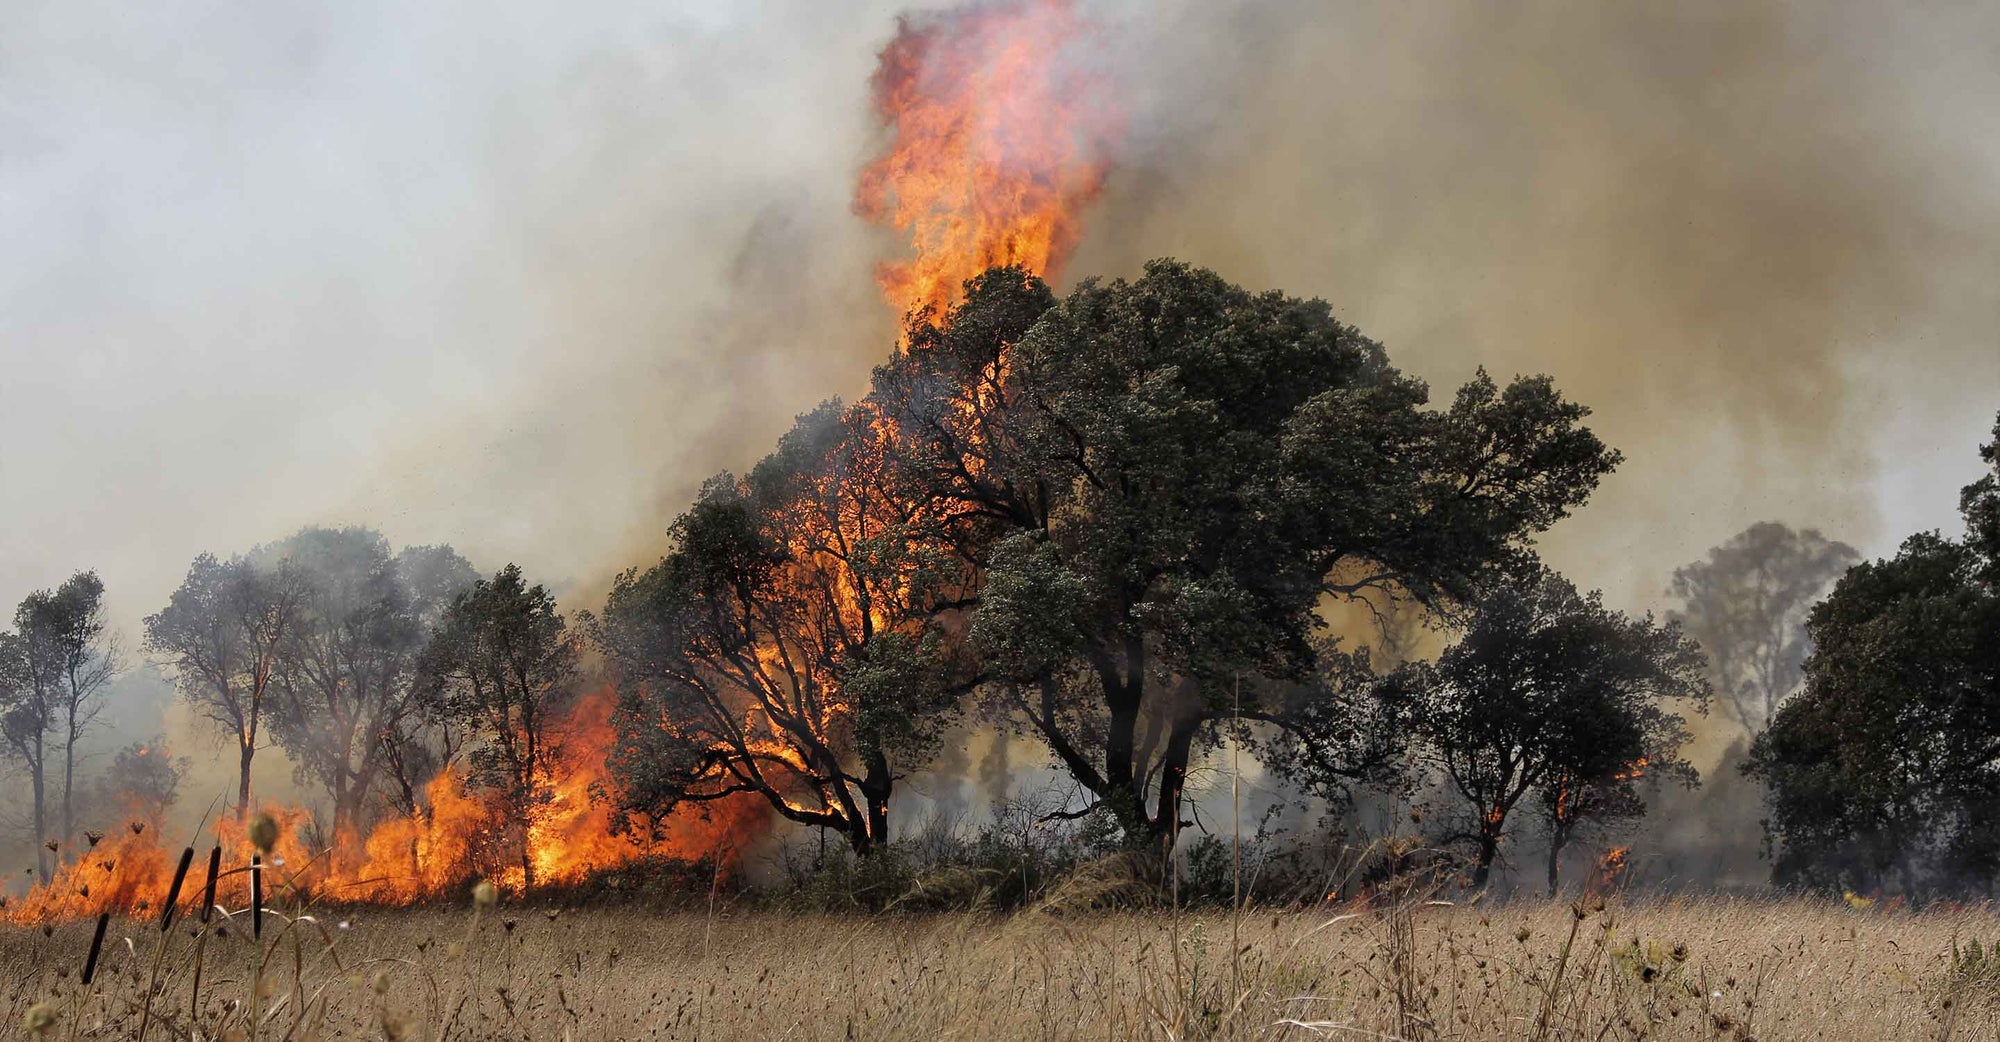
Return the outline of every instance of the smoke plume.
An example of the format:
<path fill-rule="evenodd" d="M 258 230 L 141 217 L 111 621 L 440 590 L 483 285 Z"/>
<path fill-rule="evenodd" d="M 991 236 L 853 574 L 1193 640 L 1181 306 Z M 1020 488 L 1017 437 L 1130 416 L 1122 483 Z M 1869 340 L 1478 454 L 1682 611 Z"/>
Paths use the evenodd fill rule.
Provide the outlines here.
<path fill-rule="evenodd" d="M 793 415 L 831 394 L 856 395 L 897 334 L 872 275 L 907 258 L 903 238 L 853 213 L 856 178 L 882 147 L 869 81 L 903 6 L 793 2 L 270 6 L 246 16 L 179 0 L 130 11 L 30 0 L 0 43 L 0 324 L 0 598 L 99 568 L 129 646 L 198 552 L 236 553 L 310 524 L 372 523 L 398 544 L 450 542 L 486 571 L 512 560 L 588 608 L 614 571 L 657 555 L 668 523 L 707 474 L 752 463 Z M 1123 128 L 1078 228 L 1062 229 L 1071 274 L 1133 274 L 1147 257 L 1177 255 L 1249 286 L 1324 297 L 1442 395 L 1474 370 L 1549 372 L 1629 461 L 1547 544 L 1552 563 L 1626 607 L 1655 606 L 1672 570 L 1755 520 L 1780 519 L 1883 553 L 1910 530 L 1948 524 L 2000 391 L 2000 128 L 1997 12 L 1971 5 L 1445 3 L 1078 0 L 1081 66 L 1059 82 L 1108 93 Z"/>

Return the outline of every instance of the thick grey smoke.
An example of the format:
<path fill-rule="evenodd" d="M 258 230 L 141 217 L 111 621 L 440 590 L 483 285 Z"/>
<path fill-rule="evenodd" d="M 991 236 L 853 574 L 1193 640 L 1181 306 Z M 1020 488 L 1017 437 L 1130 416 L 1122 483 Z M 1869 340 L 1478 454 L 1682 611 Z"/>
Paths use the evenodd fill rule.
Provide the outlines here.
<path fill-rule="evenodd" d="M 196 551 L 236 552 L 313 522 L 373 522 L 398 542 L 451 541 L 488 569 L 512 558 L 548 579 L 590 582 L 652 537 L 706 472 L 739 464 L 817 397 L 851 389 L 892 337 L 870 279 L 875 242 L 847 212 L 853 174 L 870 143 L 865 80 L 895 7 L 835 12 L 820 5 L 598 4 L 587 10 L 528 4 L 265 6 L 248 19 L 191 0 L 150 6 L 142 17 L 96 5 L 46 3 L 16 10 L 0 48 L 0 215 L 0 432 L 8 446 L 0 492 L 0 594 L 54 582 L 84 561 L 104 571 L 125 625 L 157 607 Z"/>
<path fill-rule="evenodd" d="M 873 146 L 865 81 L 899 5 L 665 4 L 268 7 L 246 20 L 188 0 L 130 17 L 88 4 L 29 4 L 0 45 L 1 350 L 0 429 L 10 447 L 0 488 L 0 592 L 51 583 L 82 563 L 101 567 L 128 623 L 156 605 L 195 551 L 241 549 L 310 522 L 373 521 L 398 541 L 451 541 L 484 565 L 517 558 L 541 575 L 589 585 L 648 545 L 700 476 L 750 460 L 789 417 L 827 393 L 855 393 L 892 336 L 869 266 L 894 245 L 849 214 L 852 177 Z M 1133 137 L 1071 272 L 1125 272 L 1158 253 L 1197 259 L 1249 284 L 1324 296 L 1442 390 L 1482 363 L 1501 373 L 1545 369 L 1586 403 L 1632 462 L 1555 541 L 1564 563 L 1636 601 L 1651 598 L 1669 568 L 1758 517 L 1782 517 L 1883 546 L 1911 527 L 1948 522 L 1952 489 L 2000 389 L 2000 356 L 1987 331 L 2000 299 L 2000 76 L 1984 51 L 2000 16 L 1963 6 L 1891 13 L 1877 5 L 1654 5 L 1148 4 L 1100 0 Z"/>

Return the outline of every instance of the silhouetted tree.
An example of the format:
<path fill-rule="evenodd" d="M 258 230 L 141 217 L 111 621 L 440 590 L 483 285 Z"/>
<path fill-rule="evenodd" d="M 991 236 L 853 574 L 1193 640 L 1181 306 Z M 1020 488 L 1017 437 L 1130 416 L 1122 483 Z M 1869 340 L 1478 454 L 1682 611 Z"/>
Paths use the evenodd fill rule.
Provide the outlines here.
<path fill-rule="evenodd" d="M 392 807 L 406 816 L 420 813 L 419 789 L 456 761 L 466 742 L 463 723 L 439 711 L 435 700 L 417 698 L 411 712 L 401 714 L 383 736 L 384 769 L 390 781 L 386 794 Z M 408 593 L 417 624 L 428 639 L 456 596 L 478 580 L 477 572 L 449 545 L 405 547 L 395 558 L 395 570 Z"/>
<path fill-rule="evenodd" d="M 190 762 L 186 757 L 174 757 L 168 749 L 162 735 L 148 741 L 130 743 L 116 752 L 108 769 L 99 780 L 99 801 L 106 811 L 136 816 L 158 833 L 162 830 L 166 813 L 176 801 L 181 783 L 189 770 Z"/>
<path fill-rule="evenodd" d="M 45 883 L 50 877 L 49 851 L 42 844 L 47 837 L 47 744 L 54 721 L 50 699 L 53 687 L 48 678 L 36 676 L 36 663 L 30 658 L 24 638 L 14 632 L 0 632 L 0 736 L 28 774 L 30 786 L 32 838 L 36 849 L 38 879 Z"/>
<path fill-rule="evenodd" d="M 271 733 L 293 758 L 299 775 L 324 787 L 332 799 L 334 837 L 343 837 L 363 824 L 365 801 L 392 768 L 413 717 L 419 713 L 417 660 L 433 624 L 451 598 L 478 579 L 471 567 L 447 547 L 423 548 L 392 557 L 386 540 L 372 529 L 352 528 L 308 528 L 282 542 L 259 550 L 258 558 L 286 562 L 299 579 L 298 611 L 279 646 L 270 716 Z"/>
<path fill-rule="evenodd" d="M 1676 570 L 1669 593 L 1683 605 L 1671 614 L 1710 656 L 1713 684 L 1737 721 L 1753 736 L 1768 726 L 1780 703 L 1797 689 L 1809 646 L 1804 621 L 1813 604 L 1860 556 L 1847 544 L 1827 539 L 1814 529 L 1799 531 L 1777 522 L 1760 522 L 1709 551 L 1707 558 Z"/>
<path fill-rule="evenodd" d="M 1474 823 L 1462 838 L 1474 846 L 1473 888 L 1485 886 L 1513 811 L 1532 794 L 1541 793 L 1562 810 L 1550 855 L 1550 886 L 1554 887 L 1561 848 L 1579 822 L 1615 809 L 1604 797 L 1635 798 L 1619 790 L 1619 776 L 1642 768 L 1693 776 L 1677 752 L 1687 737 L 1685 722 L 1666 706 L 1679 701 L 1704 710 L 1709 693 L 1701 650 L 1673 624 L 1628 617 L 1604 607 L 1598 593 L 1584 595 L 1554 572 L 1536 566 L 1494 589 L 1473 605 L 1462 636 L 1433 663 L 1412 663 L 1383 681 L 1383 697 L 1404 707 L 1415 737 L 1451 791 L 1466 803 Z"/>
<path fill-rule="evenodd" d="M 881 465 L 888 431 L 869 410 L 828 403 L 801 420 L 745 480 L 718 477 L 673 528 L 674 550 L 654 568 L 620 576 L 607 605 L 599 636 L 626 682 L 615 767 L 623 782 L 624 808 L 655 819 L 676 807 L 752 792 L 789 820 L 833 830 L 864 854 L 887 840 L 889 804 L 896 776 L 925 758 L 967 685 L 931 621 L 952 610 L 971 580 L 964 561 L 936 542 L 941 531 L 927 501 Z"/>
<path fill-rule="evenodd" d="M 1990 471 L 1961 494 L 1966 533 L 1960 540 L 1924 532 L 1905 540 L 1895 557 L 1856 565 L 1810 613 L 1807 626 L 1814 650 L 1805 663 L 1803 690 L 1779 710 L 1770 728 L 1754 745 L 1748 769 L 1769 786 L 1775 880 L 1866 890 L 1894 882 L 1910 893 L 1971 883 L 1989 887 L 2000 869 L 2000 522 L 2000 421 L 1981 453 Z"/>
<path fill-rule="evenodd" d="M 94 572 L 79 572 L 53 590 L 36 591 L 23 600 L 16 612 L 15 621 L 29 685 L 35 693 L 26 704 L 43 717 L 40 727 L 60 737 L 63 759 L 60 841 L 66 847 L 75 832 L 75 747 L 91 726 L 102 706 L 103 690 L 118 674 L 121 662 L 107 632 L 101 581 Z M 36 785 L 38 805 L 45 786 L 38 780 Z M 43 815 L 37 812 L 37 831 L 44 827 Z M 30 730 L 37 725 L 29 718 L 22 725 Z M 38 769 L 43 760 L 39 752 L 35 759 Z"/>
<path fill-rule="evenodd" d="M 577 694 L 579 643 L 544 586 L 527 584 L 518 566 L 508 564 L 490 580 L 482 579 L 452 600 L 424 651 L 421 667 L 437 711 L 464 722 L 471 745 L 468 755 L 469 781 L 493 792 L 517 840 L 525 888 L 532 888 L 536 881 L 528 834 L 548 801 L 553 773 L 562 758 L 560 721 Z"/>
<path fill-rule="evenodd" d="M 173 675 L 180 694 L 201 714 L 230 732 L 237 752 L 239 782 L 236 810 L 239 821 L 248 815 L 251 797 L 251 772 L 283 643 L 298 620 L 304 585 L 300 572 L 282 559 L 262 565 L 241 557 L 224 562 L 207 553 L 196 558 L 183 582 L 164 609 L 145 619 L 145 651 L 160 658 Z"/>
<path fill-rule="evenodd" d="M 1036 278 L 999 268 L 969 283 L 964 301 L 939 325 L 920 314 L 903 351 L 878 371 L 870 401 L 896 429 L 898 461 L 926 489 L 949 528 L 948 543 L 981 572 L 970 634 L 996 704 L 1045 742 L 1058 761 L 1121 825 L 1129 842 L 1172 841 L 1192 753 L 1241 719 L 1284 723 L 1283 696 L 1312 673 L 1320 599 L 1396 589 L 1433 608 L 1473 594 L 1489 570 L 1581 502 L 1619 458 L 1580 423 L 1588 410 L 1560 398 L 1547 378 L 1519 379 L 1503 390 L 1481 372 L 1443 411 L 1426 411 L 1427 387 L 1392 368 L 1382 347 L 1334 319 L 1325 303 L 1245 291 L 1198 267 L 1156 260 L 1135 283 L 1087 281 L 1059 304 Z"/>

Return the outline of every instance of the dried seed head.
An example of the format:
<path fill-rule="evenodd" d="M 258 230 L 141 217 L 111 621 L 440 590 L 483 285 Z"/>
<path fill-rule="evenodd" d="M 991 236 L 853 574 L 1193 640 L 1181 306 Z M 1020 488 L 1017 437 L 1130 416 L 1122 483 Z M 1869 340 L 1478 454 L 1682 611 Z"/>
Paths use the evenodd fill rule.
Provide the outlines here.
<path fill-rule="evenodd" d="M 498 891 L 490 881 L 482 880 L 472 889 L 473 904 L 478 908 L 489 908 L 495 905 L 498 899 Z"/>
<path fill-rule="evenodd" d="M 57 1022 L 58 1017 L 55 1005 L 49 1002 L 38 1002 L 28 1008 L 23 1019 L 24 1030 L 29 1035 L 42 1035 L 52 1032 Z"/>
<path fill-rule="evenodd" d="M 261 852 L 269 854 L 279 837 L 279 824 L 269 813 L 260 813 L 253 819 L 248 828 L 247 834 L 253 845 Z"/>
<path fill-rule="evenodd" d="M 372 976 L 370 984 L 372 991 L 378 995 L 386 994 L 390 988 L 391 978 L 389 970 L 385 968 L 378 968 Z"/>

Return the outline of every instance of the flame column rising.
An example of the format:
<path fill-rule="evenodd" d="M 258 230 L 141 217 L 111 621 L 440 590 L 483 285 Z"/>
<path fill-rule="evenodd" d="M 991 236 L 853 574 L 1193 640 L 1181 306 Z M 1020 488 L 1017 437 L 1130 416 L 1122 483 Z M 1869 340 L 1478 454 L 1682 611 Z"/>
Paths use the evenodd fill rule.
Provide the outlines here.
<path fill-rule="evenodd" d="M 1015 265 L 1049 278 L 1055 275 L 1081 238 L 1081 210 L 1101 190 L 1122 122 L 1103 74 L 1092 71 L 1101 50 L 1097 26 L 1079 15 L 1072 0 L 1010 0 L 973 6 L 922 21 L 901 20 L 897 37 L 883 50 L 872 82 L 875 109 L 892 139 L 861 174 L 855 207 L 862 216 L 907 234 L 916 256 L 880 266 L 876 275 L 890 303 L 905 314 L 928 307 L 941 312 L 955 299 L 964 281 L 995 265 Z"/>

